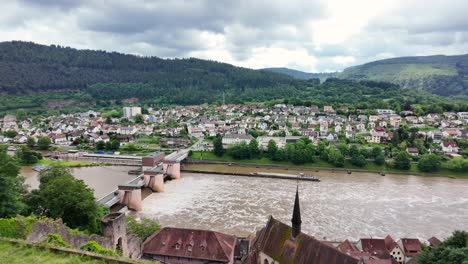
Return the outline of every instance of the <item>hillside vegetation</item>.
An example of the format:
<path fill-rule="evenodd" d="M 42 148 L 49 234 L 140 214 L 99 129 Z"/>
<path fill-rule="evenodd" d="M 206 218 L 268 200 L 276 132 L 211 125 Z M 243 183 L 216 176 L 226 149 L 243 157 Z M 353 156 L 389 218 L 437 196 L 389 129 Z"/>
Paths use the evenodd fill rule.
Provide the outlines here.
<path fill-rule="evenodd" d="M 333 78 L 337 76 L 337 72 L 333 72 L 327 73 L 326 72 L 322 73 L 312 73 L 300 71 L 282 67 L 277 67 L 279 68 L 267 68 L 261 69 L 261 71 L 265 71 L 279 73 L 291 76 L 293 78 L 306 80 L 316 78 L 321 79 L 319 80 L 324 81 L 328 78 Z"/>
<path fill-rule="evenodd" d="M 439 111 L 454 111 L 467 109 L 466 101 L 449 99 L 410 89 L 404 89 L 392 83 L 369 80 L 344 80 L 328 77 L 326 81 L 321 81 L 317 78 L 304 80 L 273 72 L 236 67 L 228 64 L 198 59 L 163 59 L 155 57 L 143 57 L 103 51 L 79 50 L 67 47 L 38 45 L 31 42 L 0 42 L 0 110 L 0 114 L 11 112 L 19 108 L 25 109 L 31 114 L 58 110 L 62 113 L 83 109 L 109 107 L 113 105 L 122 105 L 127 98 L 137 99 L 139 103 L 150 105 L 221 103 L 224 97 L 226 103 L 262 102 L 287 99 L 296 104 L 315 104 L 319 106 L 326 104 L 354 106 L 361 109 L 376 108 L 407 108 L 415 104 Z M 378 67 L 388 67 L 398 71 L 401 76 L 412 76 L 412 72 L 422 73 L 420 64 L 410 68 L 407 64 L 404 71 L 389 62 Z M 438 76 L 452 76 L 455 68 L 424 65 L 426 74 L 437 72 Z M 373 73 L 377 67 L 366 66 L 369 72 L 390 78 L 391 74 L 387 71 Z M 439 89 L 453 92 L 453 86 Z M 311 76 L 324 77 L 318 74 Z"/>
<path fill-rule="evenodd" d="M 262 94 L 265 99 L 279 98 L 287 94 L 297 95 L 302 83 L 289 76 L 237 67 L 228 64 L 191 58 L 187 59 L 163 59 L 155 57 L 142 57 L 111 52 L 87 50 L 79 50 L 67 47 L 40 45 L 28 42 L 13 41 L 0 43 L 0 94 L 24 94 L 32 92 L 67 90 L 85 90 L 91 87 L 92 95 L 97 97 L 103 90 L 106 98 L 112 97 L 119 99 L 135 96 L 160 97 L 170 102 L 181 103 L 209 102 L 222 98 L 223 91 L 229 95 L 240 97 L 249 97 L 252 92 Z"/>
<path fill-rule="evenodd" d="M 439 55 L 437 56 L 405 57 L 382 60 L 348 68 L 338 75 L 339 78 L 347 79 L 385 81 L 398 84 L 405 88 L 425 90 L 434 94 L 445 96 L 468 95 L 468 55 L 450 56 L 445 56 Z"/>

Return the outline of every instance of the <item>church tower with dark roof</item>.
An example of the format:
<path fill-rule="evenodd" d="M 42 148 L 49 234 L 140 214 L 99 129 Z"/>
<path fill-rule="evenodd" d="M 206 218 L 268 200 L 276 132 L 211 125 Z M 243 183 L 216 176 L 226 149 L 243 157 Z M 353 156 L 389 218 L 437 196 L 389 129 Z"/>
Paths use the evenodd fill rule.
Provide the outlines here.
<path fill-rule="evenodd" d="M 297 186 L 295 199 L 293 212 L 292 219 L 292 239 L 295 239 L 301 232 L 301 226 L 302 220 L 301 222 L 300 204 L 299 199 L 298 186 Z"/>

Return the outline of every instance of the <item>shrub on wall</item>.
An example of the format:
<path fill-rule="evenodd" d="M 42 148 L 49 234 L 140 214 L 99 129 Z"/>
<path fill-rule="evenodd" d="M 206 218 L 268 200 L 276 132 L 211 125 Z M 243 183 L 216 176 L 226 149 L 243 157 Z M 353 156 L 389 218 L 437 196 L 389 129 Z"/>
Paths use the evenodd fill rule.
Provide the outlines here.
<path fill-rule="evenodd" d="M 100 244 L 95 241 L 91 240 L 92 241 L 89 241 L 80 248 L 82 250 L 88 251 L 99 254 L 110 256 L 119 256 L 119 254 L 115 251 L 108 249 L 104 249 Z"/>
<path fill-rule="evenodd" d="M 49 233 L 47 237 L 46 243 L 47 242 L 49 244 L 54 246 L 68 248 L 73 248 L 65 242 L 59 234 L 51 233 Z"/>
<path fill-rule="evenodd" d="M 19 216 L 12 218 L 0 218 L 0 237 L 5 237 L 19 239 L 25 239 L 32 231 L 32 227 L 33 223 L 40 221 L 42 219 L 35 216 L 22 217 L 24 216 Z"/>

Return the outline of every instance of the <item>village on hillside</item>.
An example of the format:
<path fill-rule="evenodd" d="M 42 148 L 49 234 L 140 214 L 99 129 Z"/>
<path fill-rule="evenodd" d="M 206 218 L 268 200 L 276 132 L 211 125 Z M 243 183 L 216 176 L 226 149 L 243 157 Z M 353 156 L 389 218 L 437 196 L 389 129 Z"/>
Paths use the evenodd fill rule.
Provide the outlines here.
<path fill-rule="evenodd" d="M 282 147 L 287 143 L 293 143 L 302 137 L 307 137 L 316 145 L 321 141 L 329 142 L 331 145 L 343 142 L 361 145 L 372 144 L 386 145 L 392 140 L 395 131 L 404 127 L 412 136 L 430 143 L 428 148 L 421 144 L 410 146 L 397 146 L 405 149 L 409 154 L 415 156 L 426 153 L 443 153 L 452 157 L 463 155 L 461 147 L 457 143 L 457 139 L 466 139 L 468 135 L 468 112 L 451 112 L 437 113 L 418 116 L 411 111 L 403 111 L 398 114 L 388 109 L 380 109 L 359 111 L 355 114 L 349 114 L 346 106 L 335 109 L 331 106 L 324 106 L 322 110 L 315 106 L 296 106 L 279 104 L 269 107 L 262 104 L 256 105 L 230 105 L 214 106 L 204 105 L 165 107 L 158 109 L 149 109 L 142 114 L 142 107 L 124 107 L 121 116 L 114 117 L 93 111 L 55 116 L 29 117 L 25 116 L 5 115 L 0 121 L 1 132 L 0 143 L 14 143 L 25 144 L 32 137 L 36 143 L 41 137 L 48 137 L 52 144 L 59 146 L 73 146 L 92 147 L 101 141 L 106 143 L 113 139 L 118 140 L 122 146 L 128 143 L 139 143 L 138 138 L 151 136 L 158 139 L 142 147 L 175 148 L 187 147 L 193 143 L 193 139 L 212 138 L 218 135 L 223 136 L 223 145 L 227 147 L 244 141 L 248 143 L 252 138 L 256 138 L 260 147 L 265 148 L 270 140 L 275 141 L 278 147 Z M 199 150 L 212 150 L 212 144 L 208 140 L 199 146 Z"/>

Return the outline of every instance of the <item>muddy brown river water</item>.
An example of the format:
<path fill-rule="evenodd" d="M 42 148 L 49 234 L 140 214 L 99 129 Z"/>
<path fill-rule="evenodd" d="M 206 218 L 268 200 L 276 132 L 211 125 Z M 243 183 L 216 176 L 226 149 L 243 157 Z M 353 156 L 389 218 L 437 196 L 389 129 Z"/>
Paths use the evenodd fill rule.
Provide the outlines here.
<path fill-rule="evenodd" d="M 430 177 L 395 175 L 380 176 L 374 173 L 354 173 L 350 175 L 340 172 L 311 172 L 320 178 L 321 182 L 299 182 L 303 231 L 314 236 L 331 240 L 354 239 L 361 237 L 382 237 L 389 233 L 395 237 L 415 237 L 426 239 L 434 235 L 443 239 L 456 229 L 468 230 L 468 180 L 437 177 Z M 288 224 L 290 220 L 297 181 L 207 174 L 182 173 L 182 179 L 166 182 L 165 193 L 153 193 L 143 200 L 143 212 L 133 213 L 141 217 L 149 217 L 160 221 L 163 226 L 208 229 L 244 236 L 264 226 L 270 214 Z M 115 189 L 120 184 L 135 176 L 126 174 L 130 167 L 107 167 L 76 168 L 72 170 L 76 177 L 83 180 L 94 189 L 96 196 L 101 196 Z M 258 171 L 267 172 L 298 173 L 298 171 L 290 171 L 208 165 L 190 165 L 187 169 L 224 170 L 246 172 Z M 22 171 L 27 183 L 36 188 L 38 184 L 36 173 L 26 166 Z"/>
<path fill-rule="evenodd" d="M 299 182 L 303 232 L 322 238 L 333 240 L 354 239 L 361 237 L 382 237 L 388 234 L 397 237 L 411 236 L 426 239 L 434 235 L 443 238 L 447 236 L 456 229 L 468 230 L 468 180 L 437 177 L 430 177 L 395 175 L 380 176 L 374 173 L 354 173 L 350 175 L 343 172 L 311 171 L 320 178 L 321 182 Z M 270 214 L 289 225 L 291 217 L 296 185 L 296 181 L 207 174 L 197 174 L 183 173 L 181 179 L 167 183 L 165 192 L 152 194 L 143 201 L 143 210 L 136 215 L 157 219 L 164 225 L 191 228 L 212 229 L 238 235 L 247 235 L 264 226 Z M 217 165 L 189 165 L 187 169 L 202 169 L 207 170 L 249 172 L 255 171 L 268 172 L 297 173 L 300 171 L 287 171 L 275 169 L 269 169 L 221 166 Z"/>
<path fill-rule="evenodd" d="M 94 195 L 97 197 L 101 197 L 111 192 L 116 189 L 118 184 L 126 182 L 133 178 L 137 175 L 129 175 L 128 171 L 134 167 L 123 166 L 106 166 L 104 167 L 88 167 L 72 168 L 71 171 L 75 177 L 83 181 L 94 190 Z M 25 179 L 25 183 L 29 185 L 29 189 L 36 189 L 39 185 L 38 172 L 34 171 L 31 166 L 23 166 L 20 173 Z"/>

